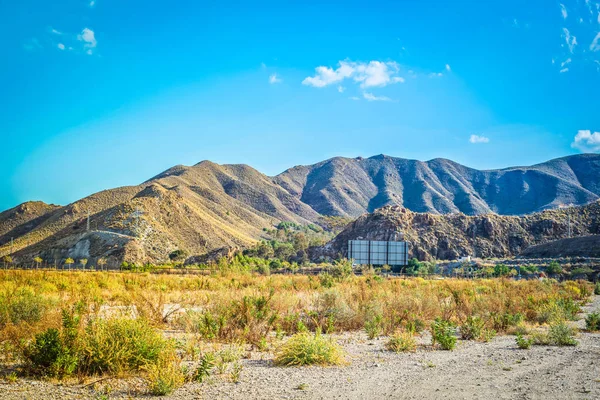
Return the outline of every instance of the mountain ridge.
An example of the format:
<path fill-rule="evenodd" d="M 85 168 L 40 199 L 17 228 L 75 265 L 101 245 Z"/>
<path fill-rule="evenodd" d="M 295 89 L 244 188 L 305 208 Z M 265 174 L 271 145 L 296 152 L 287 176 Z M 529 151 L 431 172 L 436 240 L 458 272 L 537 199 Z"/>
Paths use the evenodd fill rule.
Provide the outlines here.
<path fill-rule="evenodd" d="M 565 204 L 584 205 L 600 200 L 600 154 L 586 154 L 563 157 L 526 167 L 509 167 L 498 170 L 477 170 L 443 158 L 421 161 L 393 157 L 381 154 L 367 158 L 334 157 L 311 165 L 301 165 L 290 168 L 275 176 L 270 177 L 245 164 L 218 164 L 205 160 L 192 166 L 176 165 L 140 184 L 101 191 L 62 207 L 38 202 L 26 203 L 0 213 L 0 256 L 11 253 L 20 259 L 29 259 L 37 255 L 47 259 L 92 258 L 107 255 L 117 260 L 125 257 L 156 262 L 168 260 L 169 252 L 182 249 L 191 256 L 205 254 L 222 247 L 239 248 L 250 246 L 258 240 L 267 238 L 264 232 L 280 222 L 287 221 L 302 224 L 317 223 L 322 216 L 356 217 L 386 206 L 398 206 L 414 211 L 440 215 L 458 213 L 473 215 L 494 213 L 504 215 L 519 215 L 557 208 Z M 87 229 L 88 212 L 90 216 L 90 232 Z M 7 245 L 13 237 L 13 246 Z"/>

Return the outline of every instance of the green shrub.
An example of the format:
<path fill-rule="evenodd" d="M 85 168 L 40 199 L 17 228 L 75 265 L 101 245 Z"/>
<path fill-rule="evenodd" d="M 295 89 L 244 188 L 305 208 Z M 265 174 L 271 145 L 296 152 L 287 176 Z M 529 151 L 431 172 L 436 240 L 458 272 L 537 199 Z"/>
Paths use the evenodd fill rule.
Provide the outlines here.
<path fill-rule="evenodd" d="M 397 352 L 416 351 L 417 344 L 412 334 L 409 332 L 396 331 L 395 333 L 391 335 L 385 345 L 386 349 L 390 351 Z"/>
<path fill-rule="evenodd" d="M 167 395 L 171 393 L 177 388 L 183 385 L 185 381 L 185 376 L 177 360 L 170 355 L 162 356 L 154 363 L 145 365 L 143 369 L 146 371 L 145 379 L 149 392 L 154 395 L 161 396 Z"/>
<path fill-rule="evenodd" d="M 548 345 L 552 344 L 550 337 L 547 332 L 534 332 L 531 337 L 532 340 L 534 345 Z"/>
<path fill-rule="evenodd" d="M 342 259 L 335 261 L 330 269 L 330 273 L 333 277 L 339 281 L 345 280 L 350 277 L 354 273 L 351 260 Z"/>
<path fill-rule="evenodd" d="M 600 282 L 597 282 L 594 287 L 594 294 L 596 295 L 600 295 Z"/>
<path fill-rule="evenodd" d="M 425 323 L 419 318 L 415 318 L 407 320 L 405 324 L 406 331 L 414 334 L 418 334 L 422 332 L 425 328 Z"/>
<path fill-rule="evenodd" d="M 60 378 L 73 374 L 77 368 L 79 359 L 77 355 L 68 342 L 58 329 L 50 328 L 47 330 L 37 335 L 34 340 L 24 351 L 24 357 L 28 365 L 33 372 L 40 375 Z"/>
<path fill-rule="evenodd" d="M 165 357 L 173 352 L 172 345 L 142 319 L 113 318 L 106 320 L 94 320 L 87 326 L 81 347 L 82 359 L 82 369 L 88 373 L 115 373 L 140 370 L 141 368 L 150 364 L 156 364 L 161 356 Z"/>
<path fill-rule="evenodd" d="M 552 344 L 559 346 L 574 346 L 579 343 L 574 339 L 575 333 L 574 329 L 569 326 L 563 322 L 550 325 L 548 336 Z"/>
<path fill-rule="evenodd" d="M 201 357 L 200 362 L 193 376 L 193 380 L 197 382 L 202 383 L 206 378 L 210 376 L 211 372 L 215 365 L 215 357 L 213 353 L 206 353 Z"/>
<path fill-rule="evenodd" d="M 529 349 L 534 342 L 534 338 L 527 338 L 520 334 L 517 334 L 516 338 L 516 342 L 517 346 L 521 349 Z"/>
<path fill-rule="evenodd" d="M 485 322 L 479 317 L 468 316 L 465 322 L 459 327 L 461 338 L 465 340 L 473 340 L 481 338 L 485 326 Z"/>
<path fill-rule="evenodd" d="M 369 340 L 371 340 L 381 335 L 383 331 L 383 318 L 381 314 L 378 313 L 373 315 L 367 320 L 366 320 L 364 324 L 364 328 L 367 334 Z"/>
<path fill-rule="evenodd" d="M 80 317 L 73 311 L 62 310 L 62 329 L 50 328 L 36 336 L 33 342 L 26 346 L 23 351 L 24 358 L 29 368 L 35 373 L 40 375 L 61 378 L 73 374 L 79 366 L 81 356 L 79 352 L 78 341 L 78 330 L 80 323 Z"/>
<path fill-rule="evenodd" d="M 291 337 L 277 350 L 274 364 L 284 366 L 325 365 L 341 365 L 344 361 L 343 353 L 340 346 L 332 340 L 324 337 L 318 333 L 314 335 L 304 332 L 296 334 Z"/>
<path fill-rule="evenodd" d="M 492 340 L 497 334 L 496 330 L 485 328 L 481 331 L 481 333 L 478 339 L 483 342 L 487 342 L 486 343 Z"/>
<path fill-rule="evenodd" d="M 517 326 L 524 321 L 524 317 L 522 314 L 518 313 L 513 314 L 508 312 L 502 313 L 493 313 L 491 316 L 491 322 L 493 329 L 494 329 L 500 332 L 505 332 L 511 327 Z"/>
<path fill-rule="evenodd" d="M 437 342 L 443 350 L 452 350 L 455 348 L 457 339 L 454 333 L 454 325 L 450 321 L 442 319 L 438 317 L 432 324 L 432 345 L 435 346 Z"/>
<path fill-rule="evenodd" d="M 589 314 L 588 315 L 585 320 L 586 322 L 586 330 L 591 331 L 596 331 L 600 330 L 600 313 L 596 311 Z"/>
<path fill-rule="evenodd" d="M 31 324 L 40 321 L 40 320 L 47 308 L 47 302 L 40 296 L 33 293 L 32 291 L 23 288 L 10 295 L 0 296 L 0 328 L 4 327 L 6 324 L 11 323 L 16 325 L 23 322 Z"/>

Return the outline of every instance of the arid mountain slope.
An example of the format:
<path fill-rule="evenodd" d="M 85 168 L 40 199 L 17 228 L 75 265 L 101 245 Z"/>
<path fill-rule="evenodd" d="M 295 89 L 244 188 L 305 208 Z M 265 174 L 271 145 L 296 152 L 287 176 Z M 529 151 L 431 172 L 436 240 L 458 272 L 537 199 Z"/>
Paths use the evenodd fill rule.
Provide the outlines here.
<path fill-rule="evenodd" d="M 449 213 L 460 212 L 470 215 L 482 214 L 492 212 L 504 215 L 520 215 L 558 207 L 563 204 L 583 205 L 600 198 L 600 154 L 584 154 L 552 160 L 535 166 L 482 171 L 473 169 L 445 159 L 436 159 L 426 162 L 397 158 L 381 155 L 368 158 L 345 158 L 337 157 L 314 165 L 294 167 L 275 177 L 275 181 L 318 212 L 327 215 L 358 216 L 387 205 L 399 205 L 416 212 Z"/>
<path fill-rule="evenodd" d="M 282 220 L 305 224 L 318 221 L 321 215 L 357 216 L 385 205 L 401 205 L 414 211 L 426 211 L 438 214 L 461 211 L 467 214 L 489 213 L 518 214 L 557 207 L 562 203 L 585 204 L 600 198 L 600 156 L 588 154 L 557 159 L 531 167 L 519 167 L 493 171 L 477 171 L 447 160 L 437 159 L 426 162 L 379 156 L 363 159 L 334 158 L 311 166 L 297 166 L 275 177 L 269 177 L 246 165 L 220 165 L 207 161 L 191 166 L 176 166 L 137 186 L 123 187 L 99 192 L 64 207 L 52 206 L 39 202 L 29 202 L 0 214 L 0 256 L 13 252 L 17 262 L 27 261 L 39 255 L 49 262 L 60 262 L 66 258 L 88 258 L 92 263 L 99 257 L 108 257 L 115 263 L 122 259 L 157 262 L 166 261 L 173 250 L 181 250 L 193 257 L 224 247 L 247 247 L 263 237 L 265 228 L 271 228 Z M 86 221 L 89 212 L 90 231 Z M 14 238 L 14 245 L 10 247 L 10 238 Z"/>
<path fill-rule="evenodd" d="M 600 235 L 591 235 L 572 238 L 567 238 L 532 246 L 528 248 L 520 254 L 522 257 L 531 258 L 548 258 L 571 257 L 600 257 Z"/>
<path fill-rule="evenodd" d="M 274 183 L 270 178 L 247 166 L 229 165 L 222 166 L 209 162 L 202 162 L 192 167 L 176 166 L 138 186 L 119 188 L 98 193 L 67 206 L 50 210 L 37 224 L 19 225 L 23 235 L 15 238 L 14 248 L 17 261 L 29 260 L 37 255 L 50 262 L 61 262 L 68 257 L 76 259 L 86 258 L 93 262 L 100 257 L 104 257 L 114 264 L 124 259 L 157 262 L 166 261 L 173 250 L 183 250 L 189 255 L 199 255 L 221 247 L 243 247 L 251 245 L 261 238 L 264 228 L 269 228 L 283 220 L 306 224 L 318 220 L 319 214 Z M 0 247 L 0 255 L 10 252 L 9 244 Z M 90 214 L 90 231 L 86 230 L 88 210 Z"/>
<path fill-rule="evenodd" d="M 572 235 L 577 236 L 600 234 L 600 201 L 584 206 L 545 211 L 524 216 L 501 216 L 494 214 L 471 216 L 460 214 L 437 215 L 429 213 L 416 213 L 398 206 L 390 206 L 379 209 L 373 213 L 362 216 L 350 224 L 331 242 L 314 252 L 314 259 L 323 256 L 335 257 L 339 254 L 347 256 L 347 240 L 360 238 L 371 240 L 392 240 L 398 232 L 410 243 L 410 255 L 423 260 L 440 259 L 456 259 L 462 256 L 493 257 L 506 257 L 518 255 L 529 246 L 548 242 L 567 237 L 570 223 Z"/>

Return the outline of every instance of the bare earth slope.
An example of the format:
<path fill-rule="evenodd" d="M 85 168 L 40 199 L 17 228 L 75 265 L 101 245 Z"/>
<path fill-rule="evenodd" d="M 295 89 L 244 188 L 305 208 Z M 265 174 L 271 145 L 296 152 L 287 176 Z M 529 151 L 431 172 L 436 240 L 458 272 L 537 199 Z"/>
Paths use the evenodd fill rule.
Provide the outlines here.
<path fill-rule="evenodd" d="M 425 162 L 391 157 L 383 155 L 366 158 L 346 158 L 338 157 L 312 165 L 294 167 L 275 177 L 274 180 L 315 210 L 325 215 L 358 216 L 386 205 L 397 205 L 419 212 L 447 213 L 460 212 L 471 215 L 493 212 L 505 215 L 517 215 L 555 208 L 563 204 L 582 205 L 600 198 L 600 154 L 583 154 L 553 160 L 533 166 L 481 171 L 473 169 L 445 159 L 436 159 Z"/>
<path fill-rule="evenodd" d="M 600 201 L 584 206 L 545 211 L 524 216 L 502 216 L 495 214 L 472 216 L 461 214 L 438 215 L 427 213 L 418 213 L 396 206 L 388 206 L 362 216 L 350 224 L 332 241 L 322 248 L 315 250 L 314 258 L 325 256 L 334 257 L 338 254 L 347 255 L 347 240 L 361 238 L 371 240 L 393 240 L 397 232 L 403 234 L 405 239 L 410 242 L 410 255 L 423 260 L 433 259 L 450 260 L 469 255 L 480 257 L 507 257 L 517 255 L 530 246 L 548 242 L 567 237 L 570 217 L 572 236 L 600 234 Z"/>

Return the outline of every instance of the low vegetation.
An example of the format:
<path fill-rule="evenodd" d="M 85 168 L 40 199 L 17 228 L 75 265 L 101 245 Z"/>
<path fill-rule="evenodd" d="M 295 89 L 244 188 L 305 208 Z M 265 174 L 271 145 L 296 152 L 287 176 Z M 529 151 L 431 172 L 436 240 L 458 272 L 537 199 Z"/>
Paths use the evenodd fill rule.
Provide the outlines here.
<path fill-rule="evenodd" d="M 283 366 L 294 366 L 317 365 L 323 366 L 334 365 L 341 365 L 344 361 L 343 351 L 340 346 L 332 340 L 323 336 L 318 331 L 315 335 L 307 332 L 302 332 L 296 334 L 291 337 L 278 349 L 275 359 L 275 364 Z"/>
<path fill-rule="evenodd" d="M 433 348 L 453 350 L 458 339 L 488 341 L 496 334 L 517 334 L 517 345 L 523 349 L 531 345 L 574 345 L 576 333 L 569 325 L 594 289 L 585 281 L 515 281 L 503 279 L 441 280 L 383 278 L 368 271 L 361 276 L 354 276 L 349 262 L 340 261 L 319 276 L 297 275 L 263 275 L 224 267 L 207 276 L 116 272 L 97 272 L 22 270 L 0 271 L 0 365 L 18 373 L 57 379 L 141 376 L 149 393 L 159 395 L 169 393 L 187 381 L 204 382 L 215 377 L 235 382 L 243 378 L 243 363 L 239 360 L 249 350 L 275 352 L 275 363 L 282 366 L 337 365 L 345 363 L 344 353 L 332 334 L 363 330 L 371 339 L 386 335 L 385 348 L 394 352 L 414 351 L 418 346 L 418 337 L 423 330 L 431 330 Z M 588 330 L 598 330 L 600 317 L 592 312 L 587 318 Z"/>

